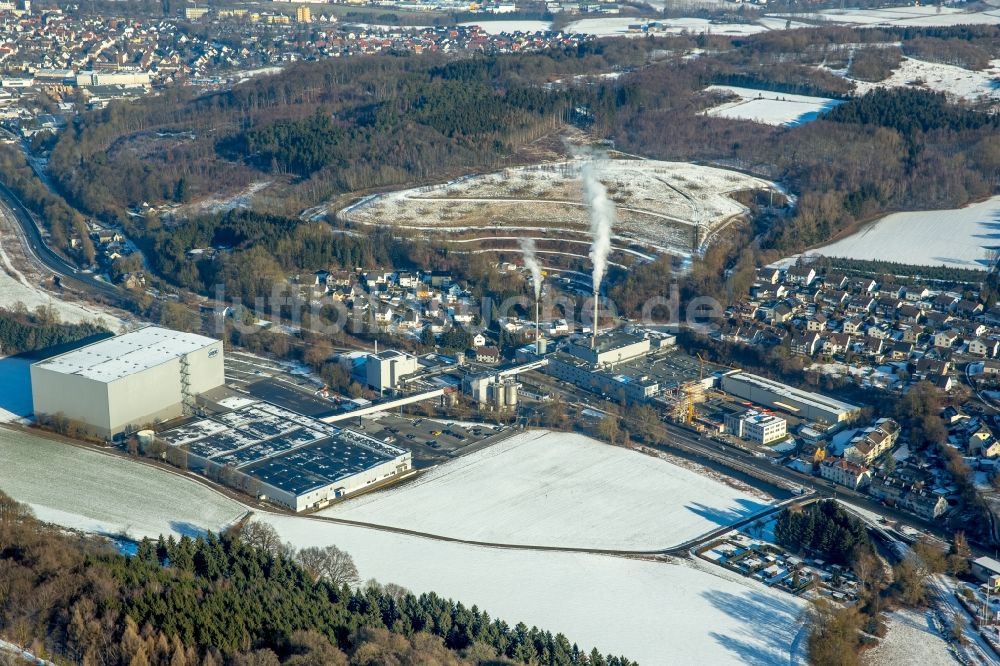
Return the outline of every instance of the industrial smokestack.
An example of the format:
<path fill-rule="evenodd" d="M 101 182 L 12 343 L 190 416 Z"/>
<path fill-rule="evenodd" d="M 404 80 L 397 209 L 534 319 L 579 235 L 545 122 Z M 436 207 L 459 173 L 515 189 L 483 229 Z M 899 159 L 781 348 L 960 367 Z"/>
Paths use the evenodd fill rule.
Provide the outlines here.
<path fill-rule="evenodd" d="M 540 335 L 540 319 L 539 300 L 536 296 L 535 308 L 536 338 L 536 355 L 541 356 L 543 351 L 541 351 L 542 345 Z"/>
<path fill-rule="evenodd" d="M 592 336 L 591 349 L 596 350 L 596 341 L 598 322 L 599 293 L 595 288 L 594 299 L 594 309 L 592 325 Z"/>

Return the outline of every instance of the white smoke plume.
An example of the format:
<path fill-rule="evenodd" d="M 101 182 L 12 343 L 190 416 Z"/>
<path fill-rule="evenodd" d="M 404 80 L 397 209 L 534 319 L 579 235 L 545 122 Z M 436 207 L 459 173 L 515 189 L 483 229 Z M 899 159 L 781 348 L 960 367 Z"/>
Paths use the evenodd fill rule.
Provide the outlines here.
<path fill-rule="evenodd" d="M 542 268 L 537 258 L 535 242 L 532 238 L 522 237 L 519 241 L 520 248 L 524 258 L 525 266 L 530 270 L 532 278 L 535 297 L 536 299 L 540 298 L 542 282 Z"/>
<path fill-rule="evenodd" d="M 607 190 L 597 177 L 594 160 L 590 160 L 585 163 L 581 171 L 586 202 L 590 210 L 590 229 L 592 237 L 590 256 L 593 266 L 593 288 L 595 294 L 599 294 L 601 284 L 606 273 L 608 258 L 611 248 L 612 228 L 616 217 L 614 205 L 607 195 Z"/>

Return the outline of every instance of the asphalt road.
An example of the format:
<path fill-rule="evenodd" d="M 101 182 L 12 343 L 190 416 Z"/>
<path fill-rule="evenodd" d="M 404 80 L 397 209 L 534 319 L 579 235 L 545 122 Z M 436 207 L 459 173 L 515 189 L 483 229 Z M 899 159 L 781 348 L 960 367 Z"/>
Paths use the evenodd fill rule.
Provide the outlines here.
<path fill-rule="evenodd" d="M 62 283 L 66 286 L 79 288 L 86 291 L 99 294 L 114 304 L 118 304 L 126 300 L 122 291 L 107 282 L 97 279 L 94 275 L 82 272 L 52 250 L 44 241 L 38 223 L 32 214 L 6 185 L 0 184 L 0 204 L 8 210 L 21 229 L 30 252 L 46 269 L 59 276 Z"/>

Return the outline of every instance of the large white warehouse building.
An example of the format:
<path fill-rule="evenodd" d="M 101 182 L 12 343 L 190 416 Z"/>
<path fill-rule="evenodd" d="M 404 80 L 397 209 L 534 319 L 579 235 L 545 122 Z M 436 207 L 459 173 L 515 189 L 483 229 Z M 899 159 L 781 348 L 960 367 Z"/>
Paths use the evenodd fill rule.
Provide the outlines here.
<path fill-rule="evenodd" d="M 185 404 L 192 405 L 196 395 L 224 385 L 223 342 L 203 336 L 150 326 L 86 346 L 33 364 L 30 369 L 34 412 L 38 417 L 59 415 L 82 423 L 99 436 L 108 437 L 152 423 L 182 416 Z"/>

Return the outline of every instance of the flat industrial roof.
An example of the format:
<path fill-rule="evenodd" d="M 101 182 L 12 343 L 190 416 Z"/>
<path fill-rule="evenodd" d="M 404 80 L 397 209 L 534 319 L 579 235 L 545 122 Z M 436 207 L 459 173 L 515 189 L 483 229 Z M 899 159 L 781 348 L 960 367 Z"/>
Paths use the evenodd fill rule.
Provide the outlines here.
<path fill-rule="evenodd" d="M 194 456 L 219 465 L 229 466 L 282 490 L 297 495 L 330 485 L 371 468 L 406 455 L 407 451 L 353 430 L 337 427 L 270 403 L 260 401 L 242 405 L 231 411 L 182 425 L 159 434 L 161 439 L 174 446 L 182 446 Z"/>
<path fill-rule="evenodd" d="M 859 411 L 861 407 L 820 394 L 800 390 L 788 385 L 753 374 L 742 372 L 736 372 L 726 375 L 725 380 L 736 381 L 757 386 L 762 389 L 770 391 L 779 396 L 784 396 L 806 405 L 845 414 L 849 414 Z"/>
<path fill-rule="evenodd" d="M 77 375 L 107 383 L 152 368 L 189 353 L 214 344 L 219 341 L 205 336 L 153 326 L 149 326 L 120 335 L 36 363 L 39 368 L 68 375 Z"/>

